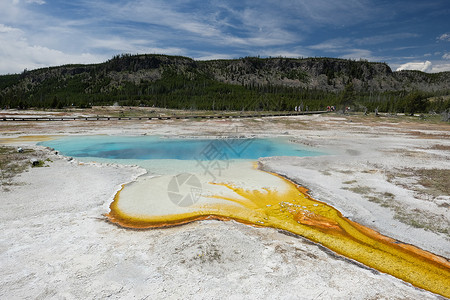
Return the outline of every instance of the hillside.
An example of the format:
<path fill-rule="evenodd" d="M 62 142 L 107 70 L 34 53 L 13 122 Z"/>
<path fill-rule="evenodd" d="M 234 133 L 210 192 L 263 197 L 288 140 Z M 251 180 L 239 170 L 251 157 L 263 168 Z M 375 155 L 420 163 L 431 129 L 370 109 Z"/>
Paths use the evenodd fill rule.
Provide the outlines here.
<path fill-rule="evenodd" d="M 266 58 L 248 57 L 230 60 L 196 61 L 186 57 L 158 55 L 120 55 L 104 63 L 91 65 L 69 65 L 25 71 L 21 74 L 0 76 L 0 107 L 51 107 L 104 105 L 116 103 L 130 105 L 139 105 L 189 109 L 235 110 L 290 110 L 299 105 L 313 109 L 322 109 L 329 105 L 351 105 L 361 109 L 375 109 L 401 112 L 409 109 L 408 102 L 434 97 L 435 100 L 419 105 L 417 111 L 429 109 L 442 111 L 449 108 L 449 99 L 443 96 L 450 94 L 450 72 L 431 74 L 415 71 L 393 72 L 387 64 L 329 58 L 307 58 L 303 59 L 281 58 Z"/>

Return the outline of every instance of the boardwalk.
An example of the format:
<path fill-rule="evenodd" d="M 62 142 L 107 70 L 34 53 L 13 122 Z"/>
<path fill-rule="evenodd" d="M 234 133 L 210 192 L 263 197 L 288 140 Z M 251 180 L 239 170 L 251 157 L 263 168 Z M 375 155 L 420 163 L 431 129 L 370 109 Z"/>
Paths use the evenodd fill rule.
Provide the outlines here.
<path fill-rule="evenodd" d="M 233 118 L 244 118 L 265 117 L 288 116 L 306 115 L 319 114 L 325 113 L 328 111 L 309 111 L 307 112 L 291 112 L 259 114 L 226 115 L 200 115 L 170 116 L 162 116 L 140 117 L 106 117 L 102 116 L 80 117 L 24 117 L 4 116 L 0 116 L 0 121 L 16 121 L 20 122 L 29 121 L 105 121 L 116 120 L 114 121 L 123 120 L 160 120 L 183 119 L 210 119 Z"/>

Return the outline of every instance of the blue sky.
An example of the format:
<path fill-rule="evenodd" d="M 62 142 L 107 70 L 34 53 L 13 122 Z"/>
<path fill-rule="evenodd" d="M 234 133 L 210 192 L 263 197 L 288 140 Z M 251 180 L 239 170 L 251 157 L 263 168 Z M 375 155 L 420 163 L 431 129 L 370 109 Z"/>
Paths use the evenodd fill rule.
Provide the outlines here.
<path fill-rule="evenodd" d="M 186 56 L 201 60 L 221 58 L 236 58 L 248 56 L 319 57 L 334 57 L 386 62 L 394 69 L 414 69 L 429 72 L 450 71 L 450 0 L 390 0 L 386 1 L 356 0 L 261 0 L 203 1 L 195 0 L 175 1 L 145 0 L 135 1 L 121 0 L 0 0 L 0 74 L 15 73 L 29 69 L 73 63 L 93 63 L 102 62 L 117 54 L 126 53 L 154 53 Z"/>

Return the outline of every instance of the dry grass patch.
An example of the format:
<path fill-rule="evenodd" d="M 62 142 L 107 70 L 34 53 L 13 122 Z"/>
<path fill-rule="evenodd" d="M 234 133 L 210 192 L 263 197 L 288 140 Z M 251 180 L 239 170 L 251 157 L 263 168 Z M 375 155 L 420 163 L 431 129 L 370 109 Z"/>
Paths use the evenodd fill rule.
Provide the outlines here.
<path fill-rule="evenodd" d="M 352 170 L 336 170 L 337 172 L 345 174 L 352 174 L 355 172 Z"/>
<path fill-rule="evenodd" d="M 418 209 L 409 210 L 404 207 L 398 206 L 394 208 L 394 218 L 403 223 L 411 226 L 417 228 L 421 228 L 429 231 L 442 233 L 450 237 L 450 227 L 447 221 L 441 216 L 437 215 L 433 215 L 429 213 L 422 211 Z"/>
<path fill-rule="evenodd" d="M 23 153 L 18 153 L 16 149 L 12 147 L 0 146 L 0 185 L 3 191 L 9 191 L 9 187 L 18 184 L 13 181 L 14 177 L 28 169 L 30 165 L 29 161 L 29 157 L 34 153 L 34 150 L 25 149 Z"/>
<path fill-rule="evenodd" d="M 417 169 L 407 168 L 387 173 L 387 181 L 414 192 L 419 199 L 427 201 L 432 201 L 437 197 L 450 194 L 450 169 Z M 442 233 L 450 237 L 450 225 L 446 219 L 441 215 L 417 209 L 411 209 L 392 200 L 372 197 L 368 201 L 379 203 L 381 206 L 388 207 L 394 212 L 394 218 L 403 223 L 416 228 L 420 228 L 434 232 Z M 410 183 L 404 182 L 406 177 Z M 389 198 L 391 195 L 384 195 Z M 445 204 L 439 206 L 445 207 Z"/>
<path fill-rule="evenodd" d="M 52 162 L 49 158 L 45 158 L 45 152 L 33 150 L 34 149 L 23 149 L 23 152 L 18 152 L 17 148 L 8 146 L 0 146 L 0 189 L 6 192 L 10 191 L 10 187 L 25 184 L 15 181 L 15 177 L 21 173 L 26 171 L 32 167 L 49 167 L 48 163 Z M 34 158 L 38 161 L 32 166 L 31 162 L 31 158 Z"/>
<path fill-rule="evenodd" d="M 392 171 L 386 173 L 387 181 L 402 187 L 424 195 L 428 195 L 434 198 L 443 195 L 450 195 L 450 169 L 420 169 L 404 168 L 404 169 Z M 414 182 L 414 184 L 407 184 L 401 181 L 406 178 L 411 178 L 410 182 Z"/>
<path fill-rule="evenodd" d="M 426 193 L 431 195 L 435 197 L 443 195 L 450 195 L 450 169 L 421 169 L 415 171 L 415 175 L 419 177 L 418 183 L 424 187 Z"/>
<path fill-rule="evenodd" d="M 330 172 L 327 170 L 320 170 L 319 172 L 323 175 L 327 176 L 331 176 L 332 175 L 331 172 Z"/>
<path fill-rule="evenodd" d="M 450 151 L 450 146 L 446 145 L 445 145 L 438 144 L 434 145 L 428 149 L 437 150 Z"/>
<path fill-rule="evenodd" d="M 395 195 L 391 193 L 387 192 L 383 192 L 385 193 L 378 193 L 374 195 L 368 196 L 365 197 L 371 202 L 377 203 L 378 204 L 383 207 L 391 208 L 395 208 L 396 207 L 396 203 L 394 202 L 395 198 Z"/>
<path fill-rule="evenodd" d="M 351 180 L 347 181 L 344 181 L 343 184 L 352 184 L 358 182 L 355 180 Z"/>
<path fill-rule="evenodd" d="M 357 186 L 353 187 L 345 187 L 342 189 L 348 190 L 361 195 L 366 195 L 371 193 L 375 190 L 374 189 L 366 186 Z"/>
<path fill-rule="evenodd" d="M 280 125 L 285 127 L 282 128 L 289 129 L 309 129 L 313 127 L 314 126 L 311 126 L 310 122 L 303 120 L 299 120 L 294 118 L 282 117 L 278 117 L 274 118 L 271 118 L 269 123 L 280 126 Z M 313 128 L 316 130 L 320 130 L 324 128 L 322 128 Z"/>
<path fill-rule="evenodd" d="M 378 169 L 372 169 L 368 170 L 363 170 L 362 173 L 370 174 L 374 174 L 380 172 L 380 170 Z"/>
<path fill-rule="evenodd" d="M 440 133 L 438 134 L 420 131 L 415 130 L 413 131 L 410 130 L 402 132 L 403 133 L 414 136 L 421 139 L 446 139 L 450 138 L 450 135 L 446 133 Z"/>
<path fill-rule="evenodd" d="M 354 186 L 350 187 L 343 187 L 343 189 L 348 190 L 360 195 L 369 201 L 389 209 L 394 212 L 394 219 L 413 227 L 435 232 L 442 233 L 450 236 L 450 227 L 445 218 L 441 215 L 434 214 L 417 209 L 410 209 L 403 204 L 395 200 L 395 194 L 388 192 L 376 192 L 373 188 L 366 186 Z M 430 189 L 438 193 L 442 193 L 449 188 L 448 178 L 450 170 L 419 170 L 419 174 L 420 178 L 426 178 L 419 181 L 430 185 Z M 355 182 L 354 180 L 343 182 L 345 184 L 351 184 Z M 439 176 L 443 176 L 443 178 L 439 178 L 436 182 L 429 178 L 438 178 Z"/>

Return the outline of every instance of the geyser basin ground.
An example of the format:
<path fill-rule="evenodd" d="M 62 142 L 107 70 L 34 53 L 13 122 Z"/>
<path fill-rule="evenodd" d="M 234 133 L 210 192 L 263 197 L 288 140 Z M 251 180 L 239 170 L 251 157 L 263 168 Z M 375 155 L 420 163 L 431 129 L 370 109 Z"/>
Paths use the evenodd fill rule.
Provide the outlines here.
<path fill-rule="evenodd" d="M 138 181 L 128 185 L 116 196 L 110 216 L 113 221 L 128 227 L 142 227 L 163 226 L 182 223 L 193 220 L 211 217 L 236 220 L 246 223 L 283 229 L 299 234 L 324 245 L 340 253 L 380 270 L 437 293 L 448 296 L 449 266 L 447 261 L 413 247 L 399 243 L 343 218 L 341 214 L 331 207 L 310 198 L 294 184 L 280 177 L 254 169 L 253 164 L 246 162 L 227 164 L 217 174 L 216 169 L 203 169 L 203 165 L 211 160 L 196 158 L 202 154 L 219 163 L 224 163 L 226 155 L 219 151 L 223 155 L 220 160 L 217 153 L 213 156 L 216 140 L 199 146 L 200 152 L 194 156 L 197 167 L 190 170 L 197 180 L 191 182 L 192 176 L 175 174 L 152 177 L 141 177 Z M 81 154 L 65 153 L 74 156 L 96 156 L 96 151 L 104 158 L 110 156 L 117 159 L 117 155 L 129 152 L 124 144 L 106 143 L 97 147 L 94 142 L 93 152 L 82 150 Z M 185 205 L 173 198 L 177 195 L 183 197 L 190 194 L 191 205 Z M 185 161 L 180 165 L 180 171 L 186 172 L 188 165 Z M 154 151 L 160 155 L 167 153 L 172 155 L 178 151 Z M 177 144 L 166 143 L 162 149 L 170 149 Z M 189 149 L 197 149 L 191 146 L 182 149 L 192 154 Z M 134 158 L 148 155 L 140 151 Z M 189 182 L 187 191 L 179 187 Z M 231 153 L 244 153 L 235 149 Z M 241 140 L 239 145 L 245 145 L 245 140 Z M 184 153 L 179 157 L 190 157 Z M 174 178 L 179 180 L 173 185 Z M 251 149 L 249 144 L 245 149 Z M 251 144 L 256 144 L 254 139 Z"/>

